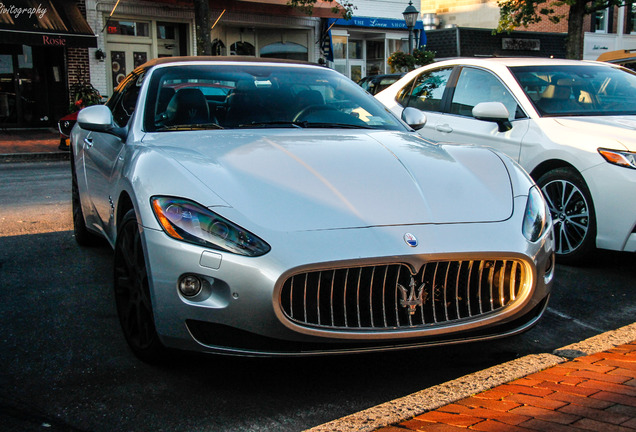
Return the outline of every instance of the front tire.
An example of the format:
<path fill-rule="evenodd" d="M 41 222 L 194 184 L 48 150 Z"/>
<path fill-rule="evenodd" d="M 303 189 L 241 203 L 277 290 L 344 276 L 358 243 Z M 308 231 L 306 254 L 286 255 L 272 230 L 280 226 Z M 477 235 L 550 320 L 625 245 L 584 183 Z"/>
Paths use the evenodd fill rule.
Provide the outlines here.
<path fill-rule="evenodd" d="M 548 203 L 554 226 L 556 256 L 559 262 L 566 264 L 579 264 L 585 261 L 595 248 L 596 232 L 596 217 L 590 192 L 582 177 L 573 168 L 559 168 L 548 172 L 540 177 L 537 182 Z"/>
<path fill-rule="evenodd" d="M 160 341 L 155 326 L 149 287 L 148 275 L 139 227 L 134 210 L 129 210 L 121 221 L 115 246 L 114 265 L 114 286 L 116 306 L 120 323 L 127 342 L 134 354 L 143 361 L 150 363 L 158 363 L 165 357 L 166 350 Z"/>

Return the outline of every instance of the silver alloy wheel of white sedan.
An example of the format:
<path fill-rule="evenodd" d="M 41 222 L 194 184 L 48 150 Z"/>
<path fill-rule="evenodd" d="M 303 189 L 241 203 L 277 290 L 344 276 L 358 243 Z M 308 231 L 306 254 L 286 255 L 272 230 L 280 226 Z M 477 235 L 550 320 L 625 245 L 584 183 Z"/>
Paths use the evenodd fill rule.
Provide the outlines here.
<path fill-rule="evenodd" d="M 114 249 L 114 294 L 122 332 L 133 353 L 145 361 L 161 361 L 166 348 L 241 355 L 287 356 L 391 350 L 483 340 L 517 334 L 534 326 L 547 306 L 554 277 L 554 242 L 550 212 L 538 186 L 514 161 L 487 148 L 432 144 L 418 135 L 355 83 L 332 69 L 300 62 L 218 57 L 156 59 L 136 69 L 122 82 L 106 105 L 82 109 L 70 137 L 74 170 L 77 226 L 105 238 Z M 414 126 L 422 119 L 414 115 Z"/>
<path fill-rule="evenodd" d="M 584 256 L 593 246 L 593 240 L 595 236 L 595 217 L 589 192 L 581 178 L 571 169 L 556 169 L 545 174 L 537 181 L 546 199 L 553 221 L 555 236 L 555 250 L 557 254 L 567 255 L 572 261 L 576 261 L 579 255 Z"/>

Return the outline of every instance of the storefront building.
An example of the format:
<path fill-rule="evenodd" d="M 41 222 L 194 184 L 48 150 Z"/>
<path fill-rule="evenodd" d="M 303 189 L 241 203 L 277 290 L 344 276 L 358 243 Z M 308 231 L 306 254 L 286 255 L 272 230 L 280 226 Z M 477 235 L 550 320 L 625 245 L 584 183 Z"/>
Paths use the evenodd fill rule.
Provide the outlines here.
<path fill-rule="evenodd" d="M 121 0 L 118 5 L 116 0 L 87 0 L 87 20 L 97 32 L 98 48 L 89 50 L 91 82 L 104 95 L 110 95 L 119 82 L 137 66 L 153 58 L 171 56 L 197 55 L 196 44 L 194 8 L 192 2 L 176 0 L 137 1 Z M 211 38 L 213 45 L 213 55 L 238 55 L 318 61 L 320 54 L 319 38 L 322 18 L 338 16 L 331 11 L 334 4 L 322 1 L 316 3 L 312 17 L 286 5 L 286 0 L 259 0 L 255 1 L 216 0 L 210 1 L 211 29 Z"/>
<path fill-rule="evenodd" d="M 387 58 L 395 51 L 408 52 L 408 30 L 402 13 L 409 4 L 408 0 L 385 1 L 363 0 L 355 0 L 355 7 L 353 19 L 347 20 L 341 18 L 328 20 L 328 28 L 331 38 L 332 52 L 333 58 L 329 58 L 331 67 L 346 75 L 357 82 L 364 76 L 391 73 Z M 426 46 L 426 36 L 423 30 L 423 22 L 418 19 L 414 30 L 414 48 Z"/>
<path fill-rule="evenodd" d="M 97 47 L 96 37 L 84 18 L 83 5 L 71 0 L 39 0 L 35 6 L 27 0 L 11 0 L 11 2 L 0 3 L 0 124 L 1 128 L 46 127 L 53 126 L 59 118 L 68 112 L 69 105 L 69 89 L 87 73 L 80 71 L 88 47 Z"/>
<path fill-rule="evenodd" d="M 619 6 L 611 6 L 585 16 L 583 25 L 584 37 L 583 60 L 596 60 L 602 54 L 617 50 L 636 50 L 636 0 L 628 0 Z M 499 21 L 499 7 L 496 0 L 421 0 L 421 8 L 424 16 L 430 15 L 435 18 L 439 28 L 456 27 L 496 29 Z M 566 17 L 555 23 L 545 17 L 539 22 L 517 28 L 517 31 L 541 32 L 566 34 L 568 29 L 567 18 L 569 11 L 569 4 L 553 4 L 554 14 Z"/>
<path fill-rule="evenodd" d="M 246 1 L 222 0 L 210 2 L 210 9 L 214 25 L 211 32 L 214 55 L 243 55 L 267 58 L 279 58 L 318 62 L 322 55 L 320 47 L 322 19 L 339 17 L 338 13 L 331 10 L 337 4 L 320 0 L 315 3 L 311 16 L 287 5 L 287 0 L 266 0 Z"/>
<path fill-rule="evenodd" d="M 175 0 L 136 1 L 86 0 L 87 20 L 97 33 L 97 47 L 89 50 L 90 74 L 92 84 L 105 96 L 111 95 L 113 90 L 125 76 L 138 66 L 154 58 L 170 56 L 194 55 L 194 10 L 191 2 L 183 2 Z"/>

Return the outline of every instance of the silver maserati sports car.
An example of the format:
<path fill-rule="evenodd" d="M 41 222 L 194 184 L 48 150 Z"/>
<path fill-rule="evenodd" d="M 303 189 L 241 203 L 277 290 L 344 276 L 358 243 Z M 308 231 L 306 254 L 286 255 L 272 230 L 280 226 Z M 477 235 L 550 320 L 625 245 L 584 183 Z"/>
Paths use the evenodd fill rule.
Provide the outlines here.
<path fill-rule="evenodd" d="M 350 79 L 326 67 L 295 62 L 224 57 L 156 59 L 134 70 L 119 86 L 106 104 L 82 109 L 71 135 L 73 219 L 76 241 L 87 246 L 104 237 L 114 249 L 114 295 L 123 333 L 134 354 L 147 361 L 161 359 L 166 348 L 244 355 L 302 355 L 385 350 L 487 339 L 518 333 L 531 327 L 544 312 L 551 289 L 554 267 L 552 221 L 541 193 L 527 174 L 511 159 L 488 148 L 428 142 L 413 130 L 424 126 L 421 113 L 407 108 L 400 120 Z"/>

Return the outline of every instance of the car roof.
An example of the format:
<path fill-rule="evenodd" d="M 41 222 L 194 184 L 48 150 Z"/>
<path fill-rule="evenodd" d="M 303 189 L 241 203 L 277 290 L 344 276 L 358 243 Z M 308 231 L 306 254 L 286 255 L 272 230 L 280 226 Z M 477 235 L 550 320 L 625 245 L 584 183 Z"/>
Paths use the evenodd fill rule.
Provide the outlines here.
<path fill-rule="evenodd" d="M 617 63 L 636 60 L 636 49 L 627 49 L 623 50 L 618 50 L 614 51 L 606 52 L 600 55 L 597 59 L 598 61 L 602 61 L 614 63 Z"/>
<path fill-rule="evenodd" d="M 515 67 L 513 66 L 528 66 L 543 65 L 547 66 L 562 65 L 568 65 L 595 64 L 601 66 L 607 66 L 607 64 L 594 61 L 546 58 L 530 57 L 501 57 L 473 58 L 468 57 L 464 58 L 458 58 L 440 61 L 432 64 L 432 65 L 455 64 L 463 64 L 479 66 L 491 67 L 495 65 Z"/>
<path fill-rule="evenodd" d="M 251 63 L 265 63 L 288 64 L 310 65 L 319 66 L 318 64 L 299 60 L 276 59 L 268 58 L 263 58 L 243 56 L 179 56 L 175 57 L 165 57 L 152 59 L 138 67 L 141 69 L 148 69 L 155 66 L 164 65 L 175 63 L 202 62 L 228 62 Z"/>

